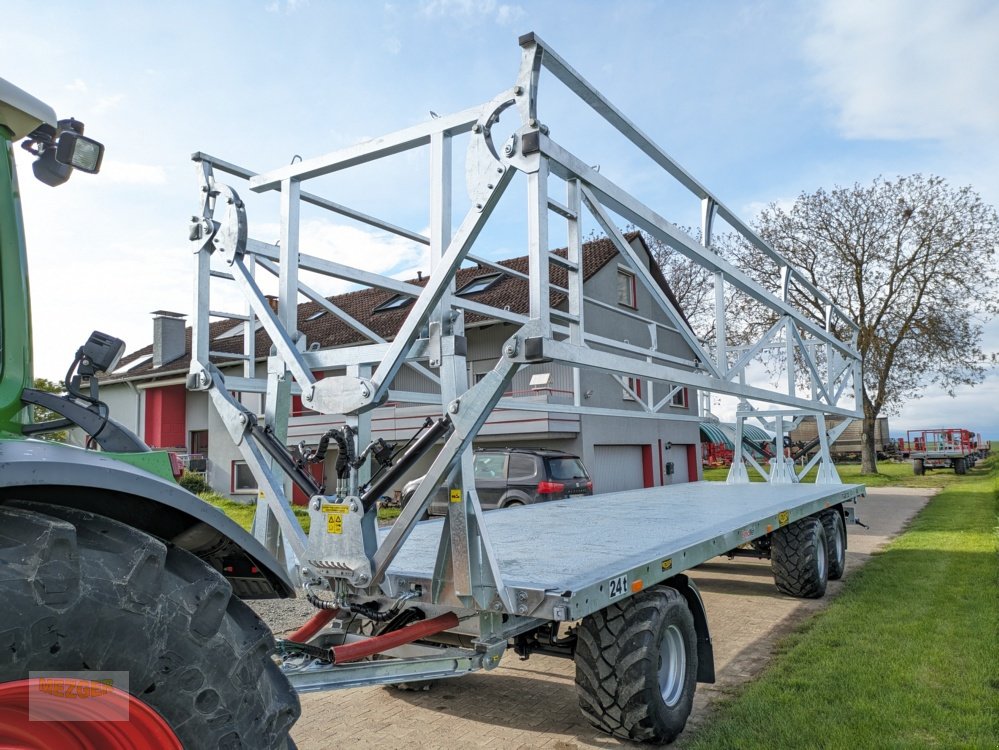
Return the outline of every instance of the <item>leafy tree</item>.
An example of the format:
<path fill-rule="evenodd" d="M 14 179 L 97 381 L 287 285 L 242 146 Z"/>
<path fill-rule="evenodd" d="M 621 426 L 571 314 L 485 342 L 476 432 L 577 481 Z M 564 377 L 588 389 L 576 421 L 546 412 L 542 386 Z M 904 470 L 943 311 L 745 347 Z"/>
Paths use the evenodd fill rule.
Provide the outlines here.
<path fill-rule="evenodd" d="M 63 381 L 56 382 L 43 378 L 35 378 L 34 383 L 34 389 L 50 393 L 62 394 L 66 392 Z M 32 407 L 33 411 L 33 419 L 35 423 L 61 419 L 61 416 L 51 411 L 37 405 Z M 64 442 L 68 436 L 68 430 L 61 430 L 43 435 L 46 439 Z"/>
<path fill-rule="evenodd" d="M 996 261 L 999 227 L 997 212 L 969 187 L 953 188 L 941 177 L 917 174 L 892 180 L 877 179 L 871 184 L 801 194 L 788 211 L 772 203 L 757 220 L 759 234 L 808 276 L 860 325 L 857 345 L 863 361 L 863 438 L 862 473 L 876 473 L 874 437 L 876 417 L 893 412 L 934 384 L 952 395 L 958 385 L 976 384 L 984 378 L 988 360 L 982 349 L 983 323 L 999 312 L 999 272 Z M 796 302 L 823 320 L 823 312 L 806 294 L 798 294 Z M 740 265 L 751 270 L 756 249 L 741 247 Z M 775 290 L 779 280 L 760 275 L 758 280 Z M 757 324 L 769 326 L 773 320 L 759 319 Z"/>

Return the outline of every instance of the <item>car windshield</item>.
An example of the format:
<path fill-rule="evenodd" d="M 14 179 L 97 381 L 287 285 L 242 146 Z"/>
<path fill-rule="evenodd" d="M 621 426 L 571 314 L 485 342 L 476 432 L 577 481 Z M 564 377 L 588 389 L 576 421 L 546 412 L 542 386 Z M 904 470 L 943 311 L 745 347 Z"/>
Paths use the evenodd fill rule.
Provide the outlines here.
<path fill-rule="evenodd" d="M 575 457 L 567 457 L 563 458 L 551 458 L 547 459 L 549 467 L 550 478 L 554 480 L 587 479 L 588 475 L 580 459 Z"/>

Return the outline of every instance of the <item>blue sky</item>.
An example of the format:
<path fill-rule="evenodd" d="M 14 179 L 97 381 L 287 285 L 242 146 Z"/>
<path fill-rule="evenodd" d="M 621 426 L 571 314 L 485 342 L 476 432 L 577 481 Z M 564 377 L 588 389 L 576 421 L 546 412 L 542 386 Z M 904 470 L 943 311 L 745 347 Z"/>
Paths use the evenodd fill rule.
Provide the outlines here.
<path fill-rule="evenodd" d="M 850 0 L 819 2 L 503 2 L 499 0 L 418 0 L 391 3 L 266 0 L 259 2 L 53 3 L 5 16 L 0 75 L 50 103 L 62 117 L 74 115 L 107 147 L 105 168 L 96 178 L 80 174 L 55 191 L 32 180 L 27 153 L 19 156 L 33 288 L 36 373 L 60 379 L 75 350 L 94 327 L 121 337 L 134 349 L 151 340 L 150 310 L 191 311 L 191 264 L 185 224 L 197 205 L 190 153 L 201 150 L 261 171 L 426 120 L 431 110 L 443 114 L 483 102 L 513 83 L 519 61 L 518 35 L 533 29 L 692 173 L 747 220 L 769 202 L 788 203 L 802 191 L 915 172 L 940 174 L 956 185 L 972 184 L 992 204 L 999 204 L 999 89 L 993 79 L 999 63 L 999 6 L 988 1 Z M 543 103 L 542 119 L 552 124 L 552 136 L 682 224 L 696 222 L 695 203 L 679 200 L 631 149 L 607 136 L 607 128 L 557 96 Z M 385 216 L 417 231 L 427 227 L 421 156 L 412 154 L 385 169 L 364 171 L 348 183 L 330 178 L 321 186 L 332 199 Z M 999 372 L 955 399 L 930 391 L 891 420 L 893 434 L 915 427 L 964 426 L 999 439 Z M 305 211 L 302 240 L 364 260 L 372 268 L 403 277 L 426 266 L 418 247 Z M 249 199 L 251 235 L 277 239 L 274 196 Z M 522 254 L 520 226 L 512 219 L 487 236 L 496 257 Z M 986 347 L 999 351 L 999 325 L 987 328 Z"/>

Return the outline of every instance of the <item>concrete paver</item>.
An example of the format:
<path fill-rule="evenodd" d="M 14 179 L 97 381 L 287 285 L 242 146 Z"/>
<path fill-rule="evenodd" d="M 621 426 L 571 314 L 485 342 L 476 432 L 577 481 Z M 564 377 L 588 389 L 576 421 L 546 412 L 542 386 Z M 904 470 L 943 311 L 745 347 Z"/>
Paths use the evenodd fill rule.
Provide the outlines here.
<path fill-rule="evenodd" d="M 538 654 L 522 662 L 511 651 L 498 669 L 436 683 L 431 690 L 415 692 L 376 687 L 302 695 L 303 714 L 292 734 L 300 750 L 322 750 L 346 747 L 358 750 L 483 747 L 566 750 L 638 746 L 601 734 L 587 724 L 577 709 L 572 661 Z M 759 673 L 771 655 L 775 642 L 802 621 L 824 607 L 842 589 L 843 582 L 831 582 L 825 599 L 801 600 L 781 595 L 774 586 L 768 562 L 740 558 L 735 560 L 717 559 L 690 572 L 704 596 L 714 646 L 717 682 L 713 685 L 699 685 L 687 732 L 707 720 L 713 700 Z M 860 519 L 871 528 L 848 527 L 847 578 L 908 523 L 935 491 L 918 489 L 872 488 L 858 507 Z"/>

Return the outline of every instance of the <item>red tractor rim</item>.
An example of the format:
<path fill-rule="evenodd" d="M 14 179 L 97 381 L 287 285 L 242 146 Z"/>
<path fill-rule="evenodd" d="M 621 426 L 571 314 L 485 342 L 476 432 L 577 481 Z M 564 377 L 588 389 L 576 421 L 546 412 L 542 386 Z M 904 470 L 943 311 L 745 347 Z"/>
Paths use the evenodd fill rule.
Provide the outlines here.
<path fill-rule="evenodd" d="M 183 746 L 166 721 L 151 707 L 137 698 L 117 688 L 87 681 L 67 679 L 74 689 L 44 690 L 38 678 L 32 678 L 0 684 L 0 750 L 46 750 L 50 748 L 64 748 L 68 750 L 183 750 Z"/>

